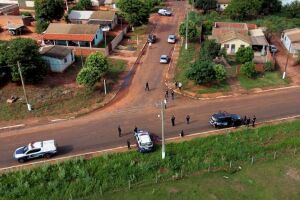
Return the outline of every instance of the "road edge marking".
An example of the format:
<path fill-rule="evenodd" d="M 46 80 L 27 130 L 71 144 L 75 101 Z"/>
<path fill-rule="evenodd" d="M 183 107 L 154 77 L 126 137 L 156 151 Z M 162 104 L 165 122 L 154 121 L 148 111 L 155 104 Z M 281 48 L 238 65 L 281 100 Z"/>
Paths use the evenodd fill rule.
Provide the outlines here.
<path fill-rule="evenodd" d="M 18 125 L 13 125 L 4 127 L 0 127 L 0 130 L 10 129 L 13 128 L 23 127 L 26 125 L 24 124 L 16 124 Z"/>

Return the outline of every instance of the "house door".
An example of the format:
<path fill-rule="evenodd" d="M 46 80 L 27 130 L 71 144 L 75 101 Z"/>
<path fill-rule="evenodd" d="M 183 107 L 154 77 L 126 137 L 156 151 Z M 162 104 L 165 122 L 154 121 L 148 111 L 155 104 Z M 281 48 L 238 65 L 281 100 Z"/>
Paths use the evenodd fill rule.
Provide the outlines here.
<path fill-rule="evenodd" d="M 231 47 L 231 53 L 234 54 L 235 52 L 235 44 L 232 44 Z"/>

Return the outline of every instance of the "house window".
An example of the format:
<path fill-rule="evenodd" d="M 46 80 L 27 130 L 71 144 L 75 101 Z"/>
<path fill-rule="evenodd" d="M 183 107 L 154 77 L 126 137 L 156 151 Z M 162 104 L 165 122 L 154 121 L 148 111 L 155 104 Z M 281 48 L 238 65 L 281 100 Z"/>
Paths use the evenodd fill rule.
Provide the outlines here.
<path fill-rule="evenodd" d="M 228 49 L 229 48 L 229 44 L 225 44 L 224 47 L 224 48 Z"/>
<path fill-rule="evenodd" d="M 64 58 L 64 63 L 67 63 L 67 58 Z"/>
<path fill-rule="evenodd" d="M 244 48 L 245 46 L 246 45 L 241 45 L 240 48 Z"/>
<path fill-rule="evenodd" d="M 95 37 L 97 40 L 97 33 Z"/>

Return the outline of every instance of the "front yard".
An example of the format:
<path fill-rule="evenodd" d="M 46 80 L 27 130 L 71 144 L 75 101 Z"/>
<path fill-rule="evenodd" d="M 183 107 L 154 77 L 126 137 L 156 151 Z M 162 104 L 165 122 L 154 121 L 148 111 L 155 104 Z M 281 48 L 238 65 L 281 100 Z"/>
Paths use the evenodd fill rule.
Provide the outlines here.
<path fill-rule="evenodd" d="M 103 86 L 101 83 L 97 83 L 95 91 L 89 91 L 84 88 L 80 87 L 76 84 L 76 77 L 81 67 L 81 62 L 78 61 L 61 74 L 57 73 L 52 73 L 47 76 L 43 82 L 37 85 L 26 85 L 26 91 L 29 102 L 33 107 L 33 111 L 28 113 L 23 93 L 22 86 L 17 84 L 11 83 L 0 87 L 0 121 L 5 121 L 29 118 L 34 117 L 50 116 L 65 115 L 80 111 L 90 107 L 100 105 L 104 99 Z M 108 74 L 106 75 L 108 92 L 111 92 L 113 86 L 119 78 L 119 76 L 126 68 L 126 63 L 123 61 L 109 59 L 110 66 Z M 12 96 L 20 98 L 14 103 L 10 104 L 5 101 Z"/>

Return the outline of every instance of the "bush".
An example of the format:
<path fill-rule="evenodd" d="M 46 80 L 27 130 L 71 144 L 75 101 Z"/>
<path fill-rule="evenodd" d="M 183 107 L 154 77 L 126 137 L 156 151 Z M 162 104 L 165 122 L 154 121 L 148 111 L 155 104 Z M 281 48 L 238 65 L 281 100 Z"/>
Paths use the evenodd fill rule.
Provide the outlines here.
<path fill-rule="evenodd" d="M 195 40 L 195 39 L 200 36 L 200 31 L 198 29 L 198 25 L 192 21 L 190 19 L 188 22 L 188 40 L 193 41 L 191 40 Z M 179 28 L 179 32 L 181 36 L 185 37 L 186 33 L 186 21 L 182 23 L 181 24 Z"/>
<path fill-rule="evenodd" d="M 203 60 L 211 60 L 211 61 L 216 58 L 216 57 L 220 55 L 220 52 L 221 48 L 220 44 L 216 43 L 216 41 L 214 40 L 206 40 L 202 45 L 200 52 L 200 59 Z"/>
<path fill-rule="evenodd" d="M 255 65 L 253 62 L 247 62 L 241 66 L 240 71 L 241 73 L 249 78 L 254 78 L 256 76 L 256 72 Z"/>
<path fill-rule="evenodd" d="M 36 23 L 36 32 L 40 34 L 46 30 L 49 25 L 49 22 L 48 22 L 44 20 L 38 19 Z"/>
<path fill-rule="evenodd" d="M 226 79 L 227 75 L 227 73 L 224 66 L 220 64 L 215 64 L 213 68 L 214 68 L 216 80 L 220 82 Z"/>
<path fill-rule="evenodd" d="M 273 69 L 273 63 L 269 61 L 265 63 L 264 66 L 264 71 L 270 72 L 273 71 L 274 67 Z"/>
<path fill-rule="evenodd" d="M 199 60 L 192 64 L 191 64 L 190 68 L 187 71 L 187 77 L 191 80 L 193 80 L 197 82 L 197 84 L 205 84 L 213 81 L 216 80 L 214 66 L 213 62 L 212 62 L 208 60 Z"/>
<path fill-rule="evenodd" d="M 297 62 L 300 63 L 300 55 L 298 55 L 297 58 Z"/>
<path fill-rule="evenodd" d="M 243 47 L 239 48 L 236 54 L 236 59 L 238 63 L 242 64 L 247 62 L 251 62 L 253 60 L 254 56 L 254 52 L 251 47 Z"/>

